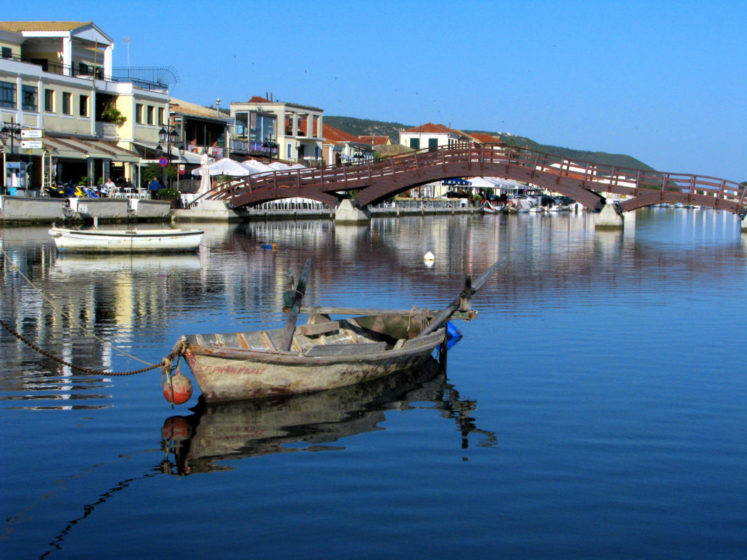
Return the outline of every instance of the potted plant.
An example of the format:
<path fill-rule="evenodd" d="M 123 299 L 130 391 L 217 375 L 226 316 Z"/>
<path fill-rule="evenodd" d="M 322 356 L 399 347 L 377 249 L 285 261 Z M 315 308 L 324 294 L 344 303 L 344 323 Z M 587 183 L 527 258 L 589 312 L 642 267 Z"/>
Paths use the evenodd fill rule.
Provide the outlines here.
<path fill-rule="evenodd" d="M 127 118 L 115 107 L 113 103 L 108 103 L 104 108 L 101 114 L 101 121 L 115 124 L 118 126 L 120 126 L 126 122 Z"/>

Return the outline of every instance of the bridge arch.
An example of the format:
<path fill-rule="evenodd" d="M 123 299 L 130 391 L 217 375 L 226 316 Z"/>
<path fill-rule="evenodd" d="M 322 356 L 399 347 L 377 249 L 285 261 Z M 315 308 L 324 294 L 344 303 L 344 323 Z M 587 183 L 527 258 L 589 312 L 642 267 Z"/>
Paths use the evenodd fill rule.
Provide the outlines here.
<path fill-rule="evenodd" d="M 213 198 L 226 200 L 235 208 L 283 198 L 300 197 L 316 200 L 333 207 L 343 198 L 354 192 L 361 207 L 377 203 L 416 186 L 453 177 L 490 176 L 527 182 L 567 196 L 592 209 L 601 209 L 605 203 L 604 193 L 630 197 L 619 204 L 623 212 L 660 202 L 693 204 L 723 210 L 745 216 L 745 187 L 735 182 L 711 177 L 615 167 L 580 161 L 570 161 L 560 156 L 523 148 L 509 147 L 498 144 L 476 144 L 466 143 L 455 146 L 424 150 L 389 158 L 382 163 L 326 169 L 296 169 L 247 177 L 224 184 L 209 195 Z"/>

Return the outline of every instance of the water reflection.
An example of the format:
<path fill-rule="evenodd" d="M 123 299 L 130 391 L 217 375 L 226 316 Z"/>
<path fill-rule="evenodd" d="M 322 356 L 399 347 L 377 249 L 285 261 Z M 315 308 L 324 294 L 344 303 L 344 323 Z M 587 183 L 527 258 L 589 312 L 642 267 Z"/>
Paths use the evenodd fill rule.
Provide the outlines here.
<path fill-rule="evenodd" d="M 93 369 L 115 371 L 138 369 L 141 365 L 121 358 L 116 347 L 149 348 L 149 362 L 163 358 L 183 330 L 225 331 L 275 326 L 281 322 L 282 297 L 289 270 L 300 271 L 307 257 L 313 257 L 312 276 L 305 297 L 307 304 L 391 308 L 428 307 L 434 309 L 454 298 L 466 274 L 477 275 L 498 260 L 504 265 L 485 287 L 475 305 L 482 310 L 521 312 L 548 298 L 553 305 L 609 287 L 635 288 L 643 276 L 654 275 L 664 289 L 683 279 L 707 285 L 713 277 L 729 272 L 746 257 L 747 249 L 736 218 L 722 212 L 664 208 L 638 210 L 624 231 L 595 231 L 587 214 L 378 218 L 365 227 L 338 226 L 326 220 L 260 222 L 205 226 L 205 240 L 197 255 L 131 256 L 94 256 L 58 255 L 45 228 L 0 229 L 2 251 L 0 309 L 3 320 L 32 342 L 77 365 Z M 75 377 L 72 372 L 2 332 L 0 347 L 6 365 L 0 375 L 0 399 L 17 403 L 48 400 L 50 406 L 79 399 L 108 399 L 106 378 Z M 431 269 L 424 265 L 422 256 L 430 250 L 436 257 Z M 275 243 L 276 251 L 262 248 L 266 243 Z"/>
<path fill-rule="evenodd" d="M 200 258 L 196 254 L 184 255 L 160 255 L 156 258 L 150 255 L 137 254 L 127 255 L 87 255 L 65 254 L 60 253 L 56 258 L 51 273 L 52 278 L 58 277 L 64 280 L 70 280 L 77 275 L 88 276 L 98 273 L 119 273 L 124 272 L 128 274 L 143 273 L 180 273 L 199 270 L 201 266 Z"/>
<path fill-rule="evenodd" d="M 419 368 L 402 372 L 367 383 L 321 392 L 278 399 L 269 399 L 208 405 L 201 401 L 190 416 L 172 416 L 165 421 L 161 430 L 162 444 L 166 456 L 161 466 L 164 473 L 184 475 L 232 469 L 223 461 L 273 454 L 305 451 L 309 452 L 345 449 L 342 445 L 331 445 L 342 438 L 379 429 L 387 410 L 428 409 L 438 410 L 441 416 L 455 420 L 461 436 L 461 448 L 468 448 L 470 434 L 480 435 L 480 446 L 494 446 L 497 440 L 493 432 L 477 429 L 472 413 L 477 407 L 477 401 L 462 399 L 455 387 L 447 382 L 445 373 L 434 359 Z"/>

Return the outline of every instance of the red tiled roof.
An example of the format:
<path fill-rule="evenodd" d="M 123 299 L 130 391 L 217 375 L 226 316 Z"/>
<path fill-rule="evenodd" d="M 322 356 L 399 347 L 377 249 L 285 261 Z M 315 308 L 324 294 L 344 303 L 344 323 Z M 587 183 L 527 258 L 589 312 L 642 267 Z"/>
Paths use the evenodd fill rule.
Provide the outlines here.
<path fill-rule="evenodd" d="M 263 97 L 259 96 L 254 96 L 247 102 L 252 103 L 263 103 L 270 102 L 269 100 Z"/>
<path fill-rule="evenodd" d="M 481 143 L 500 143 L 501 139 L 498 137 L 487 133 L 478 132 L 468 134 L 474 139 Z"/>
<path fill-rule="evenodd" d="M 457 131 L 452 129 L 441 124 L 427 123 L 426 124 L 411 128 L 404 131 L 406 133 L 434 133 L 451 134 L 455 134 L 462 135 Z"/>
<path fill-rule="evenodd" d="M 360 142 L 359 138 L 345 132 L 329 125 L 323 122 L 322 124 L 324 140 L 331 142 L 354 142 L 358 143 Z"/>
<path fill-rule="evenodd" d="M 384 145 L 389 144 L 390 140 L 388 136 L 376 135 L 378 136 L 358 136 L 358 140 L 363 143 L 367 144 L 380 145 Z"/>

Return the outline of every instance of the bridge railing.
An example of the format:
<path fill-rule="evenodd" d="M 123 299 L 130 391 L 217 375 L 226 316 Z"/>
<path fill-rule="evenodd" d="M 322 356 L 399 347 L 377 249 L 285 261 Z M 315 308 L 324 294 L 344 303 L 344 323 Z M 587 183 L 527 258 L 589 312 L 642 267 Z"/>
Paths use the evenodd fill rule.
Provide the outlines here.
<path fill-rule="evenodd" d="M 578 180 L 588 189 L 637 196 L 655 191 L 685 193 L 691 196 L 712 197 L 742 206 L 745 202 L 745 188 L 736 182 L 704 176 L 620 167 L 569 159 L 562 156 L 525 148 L 493 144 L 461 143 L 455 146 L 427 149 L 391 157 L 382 162 L 351 166 L 320 169 L 303 168 L 255 175 L 225 183 L 210 194 L 214 198 L 230 198 L 241 193 L 268 190 L 279 196 L 303 196 L 303 190 L 311 188 L 328 192 L 365 188 L 377 180 L 387 180 L 396 185 L 398 178 L 417 176 L 426 170 L 455 168 L 466 169 L 470 176 L 479 176 L 486 165 L 524 168 L 534 175 L 540 173 Z"/>

